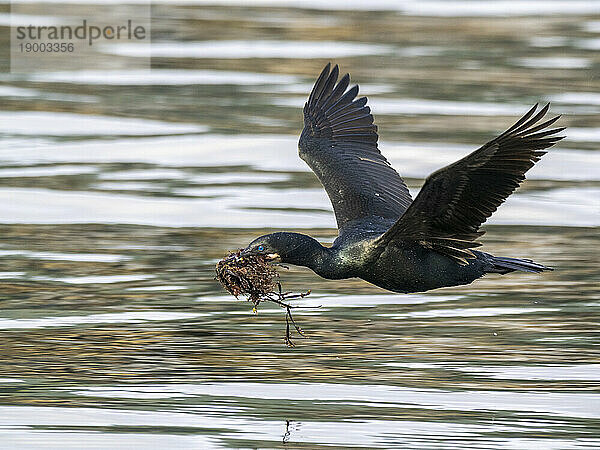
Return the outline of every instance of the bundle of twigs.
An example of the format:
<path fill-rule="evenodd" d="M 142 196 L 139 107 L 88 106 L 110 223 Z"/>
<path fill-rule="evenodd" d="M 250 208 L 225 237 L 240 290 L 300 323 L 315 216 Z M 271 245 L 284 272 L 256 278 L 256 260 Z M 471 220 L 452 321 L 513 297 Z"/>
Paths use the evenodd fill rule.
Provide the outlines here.
<path fill-rule="evenodd" d="M 253 302 L 253 311 L 256 312 L 259 305 L 262 301 L 272 302 L 286 309 L 286 332 L 284 340 L 287 346 L 291 347 L 295 346 L 290 337 L 290 323 L 292 324 L 300 336 L 305 336 L 304 332 L 294 321 L 291 310 L 299 307 L 283 302 L 292 299 L 303 298 L 310 294 L 310 290 L 304 293 L 294 294 L 282 291 L 281 283 L 275 279 L 279 277 L 277 272 L 263 255 L 242 255 L 241 250 L 231 253 L 225 258 L 218 262 L 216 266 L 216 278 L 226 290 L 237 298 L 241 295 L 245 295 L 248 301 Z"/>

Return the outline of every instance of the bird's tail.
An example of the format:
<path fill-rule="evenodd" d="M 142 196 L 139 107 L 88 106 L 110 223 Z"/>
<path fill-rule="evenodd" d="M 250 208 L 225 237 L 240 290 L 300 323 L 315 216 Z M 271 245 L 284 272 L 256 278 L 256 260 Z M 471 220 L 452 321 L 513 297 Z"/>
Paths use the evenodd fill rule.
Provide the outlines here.
<path fill-rule="evenodd" d="M 515 271 L 519 271 L 537 273 L 544 271 L 552 271 L 553 268 L 536 263 L 528 259 L 521 259 L 506 257 L 498 257 L 494 256 L 490 262 L 492 263 L 492 268 L 487 272 L 505 274 Z"/>

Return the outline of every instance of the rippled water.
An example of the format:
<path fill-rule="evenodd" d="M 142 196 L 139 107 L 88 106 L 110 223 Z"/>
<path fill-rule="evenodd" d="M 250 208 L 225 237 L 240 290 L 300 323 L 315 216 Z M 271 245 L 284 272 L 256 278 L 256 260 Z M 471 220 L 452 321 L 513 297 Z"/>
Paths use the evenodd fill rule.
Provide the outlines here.
<path fill-rule="evenodd" d="M 143 46 L 98 47 L 99 55 L 113 55 L 115 70 L 0 75 L 0 150 L 0 448 L 94 448 L 332 448 L 600 448 L 600 265 L 598 254 L 600 215 L 600 53 L 600 2 L 592 1 L 349 1 L 205 1 L 154 2 L 153 71 L 119 70 L 119 64 L 148 54 Z M 226 295 L 213 279 L 214 264 L 226 253 L 273 229 L 300 230 L 332 243 L 335 224 L 328 198 L 296 152 L 302 105 L 315 76 L 329 59 L 340 64 L 368 95 L 380 130 L 382 150 L 416 193 L 428 173 L 463 156 L 504 129 L 536 102 L 552 101 L 552 112 L 562 114 L 567 137 L 530 172 L 529 180 L 486 225 L 485 249 L 495 254 L 530 258 L 556 268 L 553 273 L 490 276 L 471 285 L 411 295 L 390 294 L 359 280 L 326 281 L 301 268 L 281 269 L 285 289 L 314 291 L 294 314 L 308 335 L 291 350 L 283 345 L 284 311 L 264 304 L 254 316 L 249 304 Z M 35 7 L 23 23 L 62 23 L 65 13 L 58 3 Z M 0 23 L 5 34 L 9 24 L 8 5 L 3 2 Z"/>

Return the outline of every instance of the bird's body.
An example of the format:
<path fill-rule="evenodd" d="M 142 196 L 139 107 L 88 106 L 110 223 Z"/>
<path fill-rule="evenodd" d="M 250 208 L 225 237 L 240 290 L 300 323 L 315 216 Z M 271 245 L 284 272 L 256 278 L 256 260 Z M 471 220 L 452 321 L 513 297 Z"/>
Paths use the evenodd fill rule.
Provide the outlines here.
<path fill-rule="evenodd" d="M 470 261 L 465 265 L 459 265 L 447 257 L 411 241 L 405 241 L 393 246 L 386 247 L 381 254 L 375 255 L 365 265 L 365 270 L 361 278 L 375 285 L 391 291 L 405 293 L 426 291 L 442 287 L 468 284 L 485 274 L 486 260 L 486 254 L 478 252 L 477 258 Z"/>
<path fill-rule="evenodd" d="M 404 182 L 378 150 L 376 127 L 365 97 L 355 100 L 358 86 L 347 90 L 349 79 L 347 74 L 337 83 L 338 67 L 331 70 L 328 63 L 316 82 L 304 109 L 305 126 L 299 141 L 299 152 L 321 181 L 332 202 L 338 225 L 339 235 L 331 247 L 325 247 L 309 236 L 297 233 L 280 232 L 258 237 L 243 251 L 266 254 L 271 260 L 308 267 L 326 279 L 360 278 L 384 289 L 402 293 L 425 291 L 442 287 L 468 284 L 487 273 L 506 273 L 514 271 L 540 272 L 549 268 L 528 260 L 498 257 L 472 249 L 481 245 L 475 240 L 483 234 L 478 228 L 516 188 L 524 178 L 524 174 L 545 153 L 544 149 L 562 139 L 554 135 L 563 129 L 547 129 L 558 117 L 539 124 L 548 109 L 548 105 L 536 113 L 537 105 L 505 132 L 468 156 L 430 175 L 414 202 Z"/>

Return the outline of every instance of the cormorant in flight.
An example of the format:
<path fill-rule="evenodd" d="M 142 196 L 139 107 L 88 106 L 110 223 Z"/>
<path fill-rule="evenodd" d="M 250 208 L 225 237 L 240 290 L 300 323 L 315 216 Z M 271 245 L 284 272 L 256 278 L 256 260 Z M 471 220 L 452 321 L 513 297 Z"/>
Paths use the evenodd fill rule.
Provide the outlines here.
<path fill-rule="evenodd" d="M 348 73 L 338 81 L 339 69 L 327 64 L 318 78 L 304 107 L 304 127 L 299 142 L 299 154 L 319 178 L 333 205 L 339 234 L 331 247 L 325 247 L 312 237 L 298 233 L 278 232 L 258 237 L 243 252 L 247 254 L 264 254 L 268 260 L 307 267 L 326 279 L 360 278 L 387 290 L 405 293 L 424 291 L 441 287 L 468 284 L 488 273 L 504 274 L 515 271 L 538 272 L 552 269 L 529 260 L 495 256 L 473 249 L 481 245 L 476 239 L 485 233 L 479 227 L 519 185 L 525 178 L 524 174 L 562 137 L 555 135 L 565 128 L 548 129 L 559 117 L 539 123 L 548 111 L 549 104 L 539 110 L 537 104 L 506 131 L 466 157 L 431 174 L 414 200 L 403 180 L 377 148 L 378 136 L 366 97 L 357 99 L 358 85 L 348 89 L 350 79 Z"/>

